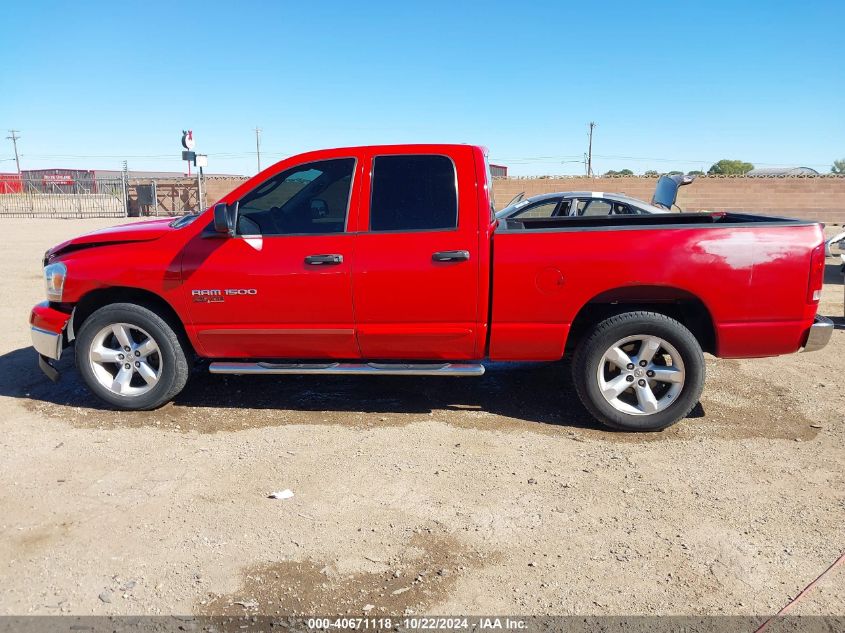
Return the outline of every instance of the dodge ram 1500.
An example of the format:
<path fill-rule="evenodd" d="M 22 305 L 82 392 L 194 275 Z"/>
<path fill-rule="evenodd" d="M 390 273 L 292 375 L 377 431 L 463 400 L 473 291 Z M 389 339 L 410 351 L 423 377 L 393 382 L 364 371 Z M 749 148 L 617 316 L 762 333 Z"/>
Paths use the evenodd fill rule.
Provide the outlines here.
<path fill-rule="evenodd" d="M 705 374 L 704 352 L 727 358 L 772 356 L 825 346 L 833 324 L 816 313 L 825 270 L 822 226 L 811 222 L 728 213 L 496 219 L 489 171 L 484 148 L 466 145 L 399 145 L 331 149 L 293 156 L 263 171 L 199 215 L 137 222 L 84 235 L 50 249 L 43 260 L 48 299 L 31 310 L 31 333 L 41 368 L 56 380 L 55 362 L 72 342 L 78 370 L 92 392 L 115 408 L 148 410 L 168 402 L 185 387 L 194 358 L 206 359 L 212 374 L 338 374 L 476 376 L 484 373 L 483 361 L 555 361 L 572 354 L 572 376 L 585 409 L 606 425 L 627 430 L 659 430 L 686 416 L 700 398 Z"/>

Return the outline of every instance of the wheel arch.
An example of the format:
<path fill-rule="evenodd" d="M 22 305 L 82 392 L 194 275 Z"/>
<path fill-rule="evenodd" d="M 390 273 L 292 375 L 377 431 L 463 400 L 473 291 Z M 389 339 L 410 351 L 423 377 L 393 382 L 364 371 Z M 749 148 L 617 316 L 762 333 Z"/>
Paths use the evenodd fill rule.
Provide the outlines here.
<path fill-rule="evenodd" d="M 107 305 L 118 303 L 128 303 L 142 306 L 154 312 L 168 323 L 176 333 L 186 352 L 196 353 L 191 343 L 181 319 L 172 305 L 158 294 L 139 288 L 123 286 L 111 286 L 93 290 L 84 295 L 74 307 L 72 323 L 73 332 L 77 333 L 87 318 L 97 310 Z"/>
<path fill-rule="evenodd" d="M 609 317 L 626 312 L 642 310 L 663 314 L 678 321 L 691 331 L 705 352 L 715 353 L 717 348 L 717 336 L 712 313 L 704 301 L 689 291 L 673 286 L 642 285 L 619 287 L 606 290 L 594 296 L 580 308 L 571 324 L 566 343 L 566 350 L 571 352 L 589 331 L 590 327 Z"/>

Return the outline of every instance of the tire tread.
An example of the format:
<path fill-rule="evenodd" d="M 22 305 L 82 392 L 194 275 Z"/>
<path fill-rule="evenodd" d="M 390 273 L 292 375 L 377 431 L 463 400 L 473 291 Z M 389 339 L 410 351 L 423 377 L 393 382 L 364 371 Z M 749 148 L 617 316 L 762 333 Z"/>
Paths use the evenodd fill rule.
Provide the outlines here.
<path fill-rule="evenodd" d="M 98 329 L 110 322 L 127 321 L 126 313 L 151 321 L 172 349 L 173 357 L 172 362 L 174 370 L 170 386 L 154 400 L 135 406 L 130 406 L 117 400 L 106 399 L 89 384 L 93 392 L 111 405 L 122 409 L 139 410 L 151 410 L 159 407 L 173 399 L 185 386 L 190 375 L 190 369 L 180 337 L 167 320 L 145 306 L 133 303 L 114 303 L 102 307 L 94 312 L 84 321 L 77 335 L 76 365 L 81 374 L 88 382 L 87 371 L 83 369 L 84 353 L 79 346 L 80 341 L 87 342 L 89 332 L 94 329 Z M 127 403 L 136 404 L 127 400 Z"/>

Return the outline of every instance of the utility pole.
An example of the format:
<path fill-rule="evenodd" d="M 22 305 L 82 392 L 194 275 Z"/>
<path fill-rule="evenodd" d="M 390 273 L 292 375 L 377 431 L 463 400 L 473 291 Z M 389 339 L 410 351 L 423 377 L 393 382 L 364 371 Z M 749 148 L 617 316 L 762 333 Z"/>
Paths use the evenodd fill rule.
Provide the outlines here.
<path fill-rule="evenodd" d="M 17 144 L 15 143 L 21 138 L 16 135 L 20 132 L 17 130 L 9 130 L 10 136 L 6 137 L 8 140 L 12 140 L 14 148 L 17 171 L 18 175 L 22 174 L 21 173 Z"/>
<path fill-rule="evenodd" d="M 587 168 L 587 177 L 592 176 L 592 145 L 593 131 L 596 123 L 591 121 L 589 124 L 589 143 L 588 147 Z"/>
<path fill-rule="evenodd" d="M 257 167 L 259 173 L 261 171 L 260 152 L 260 138 L 261 128 L 257 127 L 254 129 L 256 137 L 256 147 Z"/>
<path fill-rule="evenodd" d="M 122 172 L 121 176 L 122 188 L 122 192 L 125 216 L 129 217 L 128 185 L 128 163 L 125 159 L 122 163 Z"/>
<path fill-rule="evenodd" d="M 204 208 L 203 199 L 203 170 L 202 166 L 198 166 L 197 171 L 197 185 L 198 191 L 197 195 L 198 199 L 198 208 L 197 213 L 201 213 Z"/>

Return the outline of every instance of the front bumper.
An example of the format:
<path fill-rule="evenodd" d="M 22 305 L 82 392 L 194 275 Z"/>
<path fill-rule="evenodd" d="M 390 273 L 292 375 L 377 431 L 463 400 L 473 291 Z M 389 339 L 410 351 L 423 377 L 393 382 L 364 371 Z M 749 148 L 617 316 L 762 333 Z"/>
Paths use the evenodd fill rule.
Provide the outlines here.
<path fill-rule="evenodd" d="M 47 301 L 33 307 L 30 318 L 31 335 L 33 346 L 39 356 L 39 366 L 54 382 L 58 377 L 58 373 L 52 362 L 60 359 L 65 343 L 72 338 L 72 334 L 67 331 L 73 315 L 52 308 Z"/>
<path fill-rule="evenodd" d="M 31 326 L 31 336 L 35 350 L 41 355 L 53 360 L 60 359 L 63 346 L 63 336 L 62 332 L 56 333 L 33 326 Z"/>
<path fill-rule="evenodd" d="M 816 351 L 825 347 L 828 343 L 834 329 L 834 324 L 832 320 L 826 317 L 820 315 L 816 315 L 814 323 L 809 329 L 806 343 L 802 351 L 807 352 Z"/>

